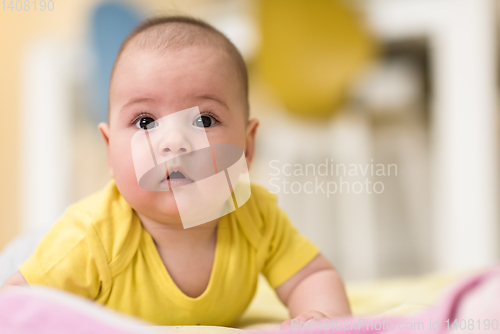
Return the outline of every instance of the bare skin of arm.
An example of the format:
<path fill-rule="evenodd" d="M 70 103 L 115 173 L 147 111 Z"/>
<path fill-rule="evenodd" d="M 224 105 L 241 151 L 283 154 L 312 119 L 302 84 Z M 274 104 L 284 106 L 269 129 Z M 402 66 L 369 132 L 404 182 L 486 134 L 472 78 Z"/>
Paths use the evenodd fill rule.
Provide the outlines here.
<path fill-rule="evenodd" d="M 291 324 L 292 319 L 297 319 L 299 323 L 311 320 L 316 321 L 349 315 L 352 314 L 341 277 L 327 259 L 321 253 L 308 264 L 283 284 L 276 288 L 276 292 L 283 303 L 288 307 L 291 319 L 288 320 L 282 323 L 281 328 L 289 328 Z"/>
<path fill-rule="evenodd" d="M 0 288 L 0 290 L 2 290 L 9 286 L 17 286 L 28 287 L 29 285 L 25 279 L 19 271 L 18 271 L 10 277 L 4 282 Z"/>

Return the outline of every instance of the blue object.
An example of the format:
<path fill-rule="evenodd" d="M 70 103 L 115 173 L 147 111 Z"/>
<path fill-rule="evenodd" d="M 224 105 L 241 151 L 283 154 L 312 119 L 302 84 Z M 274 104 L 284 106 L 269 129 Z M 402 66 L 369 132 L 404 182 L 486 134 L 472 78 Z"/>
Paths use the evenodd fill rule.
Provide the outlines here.
<path fill-rule="evenodd" d="M 108 97 L 108 89 L 111 70 L 121 44 L 127 36 L 138 24 L 142 20 L 142 16 L 139 11 L 126 5 L 114 2 L 105 2 L 98 5 L 95 9 L 91 17 L 91 46 L 97 58 L 96 71 L 93 76 L 93 83 L 91 88 L 91 93 L 95 102 L 92 106 L 93 117 L 97 122 L 107 122 Z"/>

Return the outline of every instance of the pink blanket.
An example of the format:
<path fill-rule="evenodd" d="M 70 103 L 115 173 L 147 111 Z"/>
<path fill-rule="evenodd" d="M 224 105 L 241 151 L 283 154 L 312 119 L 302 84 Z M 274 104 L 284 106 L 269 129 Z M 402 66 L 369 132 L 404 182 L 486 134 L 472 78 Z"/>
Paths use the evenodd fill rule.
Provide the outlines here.
<path fill-rule="evenodd" d="M 467 333 L 473 334 L 500 333 L 500 266 L 465 279 L 455 286 L 440 302 L 424 312 L 414 316 L 390 317 L 340 318 L 329 321 L 313 323 L 292 323 L 291 328 L 282 332 L 288 334 L 300 332 L 307 333 L 329 333 L 384 334 L 389 333 L 394 334 L 427 333 L 437 334 L 446 333 Z"/>
<path fill-rule="evenodd" d="M 164 330 L 160 331 L 149 324 L 117 313 L 109 310 L 100 305 L 65 292 L 41 287 L 19 288 L 14 287 L 0 293 L 0 334 L 7 334 L 85 334 L 95 333 L 114 334 L 161 333 L 165 334 Z"/>
<path fill-rule="evenodd" d="M 299 332 L 316 333 L 356 333 L 360 334 L 377 333 L 405 334 L 414 333 L 428 333 L 439 334 L 448 332 L 455 333 L 500 333 L 500 267 L 471 277 L 461 282 L 439 303 L 427 311 L 416 316 L 375 318 L 343 318 L 321 323 L 292 324 L 292 328 L 281 332 L 290 334 Z M 37 287 L 12 289 L 0 293 L 0 334 L 57 334 L 70 333 L 74 334 L 87 333 L 122 334 L 141 333 L 164 333 L 146 323 L 115 313 L 101 306 L 63 292 L 44 288 Z"/>

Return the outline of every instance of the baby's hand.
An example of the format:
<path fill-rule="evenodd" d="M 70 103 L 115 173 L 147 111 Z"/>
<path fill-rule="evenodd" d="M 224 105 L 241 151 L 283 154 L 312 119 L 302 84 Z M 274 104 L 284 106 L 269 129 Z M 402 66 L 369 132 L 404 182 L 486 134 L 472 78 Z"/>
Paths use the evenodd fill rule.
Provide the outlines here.
<path fill-rule="evenodd" d="M 289 319 L 281 323 L 280 329 L 297 329 L 308 328 L 307 325 L 308 322 L 313 322 L 313 325 L 308 325 L 314 328 L 316 322 L 321 322 L 324 320 L 330 320 L 327 316 L 321 312 L 313 310 L 305 311 L 293 319 Z"/>

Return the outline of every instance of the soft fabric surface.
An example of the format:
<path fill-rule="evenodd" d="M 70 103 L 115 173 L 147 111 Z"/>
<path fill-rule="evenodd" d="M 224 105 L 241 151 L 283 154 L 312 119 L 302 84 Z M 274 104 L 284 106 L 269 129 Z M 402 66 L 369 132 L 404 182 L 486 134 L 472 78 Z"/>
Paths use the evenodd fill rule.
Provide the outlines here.
<path fill-rule="evenodd" d="M 42 287 L 24 288 L 13 287 L 0 293 L 0 333 L 40 334 L 79 333 L 125 334 L 140 333 L 226 333 L 240 331 L 235 329 L 202 326 L 172 327 L 155 327 L 138 320 L 115 313 L 97 304 L 68 293 Z M 468 321 L 464 333 L 491 333 L 498 332 L 498 328 L 486 328 L 484 320 L 500 319 L 500 266 L 486 272 L 473 275 L 462 281 L 457 285 L 437 304 L 415 315 L 402 317 L 365 317 L 336 319 L 334 324 L 350 324 L 343 330 L 337 327 L 336 333 L 350 333 L 354 329 L 359 333 L 407 333 L 412 331 L 407 328 L 398 331 L 398 324 L 421 323 L 423 327 L 419 332 L 446 333 L 449 328 L 445 321 L 450 319 L 450 326 L 454 319 L 473 319 L 472 330 Z M 311 333 L 329 333 L 332 329 L 315 330 L 302 324 Z M 282 331 L 288 333 L 296 333 L 297 329 Z M 480 326 L 476 321 L 480 319 L 483 321 Z M 260 331 L 260 333 L 271 333 L 271 331 Z M 353 322 L 356 327 L 351 328 Z M 367 322 L 373 325 L 367 326 Z"/>
<path fill-rule="evenodd" d="M 446 272 L 437 272 L 419 276 L 397 277 L 392 278 L 361 282 L 347 282 L 346 288 L 352 311 L 354 315 L 375 315 L 383 313 L 395 314 L 405 314 L 428 307 L 434 304 L 446 293 L 448 289 L 452 288 L 454 283 L 465 277 L 485 270 L 470 270 L 468 271 Z"/>
<path fill-rule="evenodd" d="M 58 334 L 69 333 L 73 334 L 86 333 L 124 334 L 141 333 L 164 333 L 166 331 L 149 326 L 145 323 L 110 311 L 97 304 L 72 295 L 68 293 L 40 287 L 26 288 L 13 287 L 0 293 L 0 333 L 33 334 Z"/>
<path fill-rule="evenodd" d="M 350 333 L 355 332 L 361 334 L 389 333 L 394 334 L 403 334 L 420 332 L 438 334 L 451 332 L 456 333 L 498 333 L 500 329 L 500 266 L 487 271 L 470 276 L 453 287 L 440 302 L 415 315 L 398 317 L 392 316 L 386 317 L 382 316 L 374 317 L 350 317 L 335 319 L 331 322 L 305 323 L 297 323 L 290 329 L 282 332 L 287 334 L 296 333 L 300 329 L 305 330 L 309 333 L 331 333 L 333 325 L 336 333 Z"/>
<path fill-rule="evenodd" d="M 347 282 L 346 288 L 352 311 L 354 316 L 369 315 L 399 315 L 410 314 L 427 308 L 435 303 L 456 281 L 465 276 L 473 274 L 473 272 L 444 272 L 412 277 L 400 277 L 373 281 Z M 286 308 L 279 300 L 275 292 L 269 286 L 263 277 L 260 277 L 256 295 L 249 307 L 236 324 L 237 328 L 266 329 L 279 328 L 279 324 L 288 318 L 288 312 Z"/>

